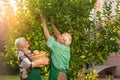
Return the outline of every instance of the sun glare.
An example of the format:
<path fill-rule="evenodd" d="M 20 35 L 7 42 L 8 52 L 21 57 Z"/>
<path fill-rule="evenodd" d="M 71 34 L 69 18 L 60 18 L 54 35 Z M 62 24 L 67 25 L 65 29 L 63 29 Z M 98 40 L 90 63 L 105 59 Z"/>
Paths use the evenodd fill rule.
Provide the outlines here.
<path fill-rule="evenodd" d="M 17 9 L 16 5 L 16 1 L 14 0 L 0 0 L 0 27 L 3 27 L 10 24 L 7 22 L 11 22 L 10 21 L 14 16 L 16 13 Z"/>
<path fill-rule="evenodd" d="M 9 3 L 13 6 L 14 10 L 14 13 L 17 11 L 16 2 L 15 0 L 10 0 Z"/>

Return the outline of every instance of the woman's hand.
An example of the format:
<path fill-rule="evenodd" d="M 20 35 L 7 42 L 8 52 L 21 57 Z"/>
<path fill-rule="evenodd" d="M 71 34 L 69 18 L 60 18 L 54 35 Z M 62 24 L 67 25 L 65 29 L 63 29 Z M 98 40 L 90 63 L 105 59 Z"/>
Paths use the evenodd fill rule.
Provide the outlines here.
<path fill-rule="evenodd" d="M 34 67 L 43 67 L 41 66 L 49 64 L 49 58 L 46 56 L 44 57 L 39 60 L 35 60 L 34 63 Z"/>
<path fill-rule="evenodd" d="M 40 67 L 42 64 L 43 63 L 39 60 L 35 60 L 34 63 L 33 67 Z"/>
<path fill-rule="evenodd" d="M 45 65 L 49 64 L 49 59 L 50 58 L 46 57 L 44 59 L 44 65 Z"/>

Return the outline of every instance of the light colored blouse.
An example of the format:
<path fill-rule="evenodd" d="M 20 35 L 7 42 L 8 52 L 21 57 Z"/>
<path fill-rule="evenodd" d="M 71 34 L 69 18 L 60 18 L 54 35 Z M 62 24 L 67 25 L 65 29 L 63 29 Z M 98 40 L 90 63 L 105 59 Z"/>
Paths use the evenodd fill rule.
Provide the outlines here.
<path fill-rule="evenodd" d="M 18 51 L 18 57 L 20 70 L 21 77 L 24 79 L 28 77 L 28 71 L 27 70 L 32 68 L 34 66 L 34 62 L 31 61 L 23 51 Z M 28 51 L 28 54 L 32 53 L 30 52 L 32 51 Z"/>

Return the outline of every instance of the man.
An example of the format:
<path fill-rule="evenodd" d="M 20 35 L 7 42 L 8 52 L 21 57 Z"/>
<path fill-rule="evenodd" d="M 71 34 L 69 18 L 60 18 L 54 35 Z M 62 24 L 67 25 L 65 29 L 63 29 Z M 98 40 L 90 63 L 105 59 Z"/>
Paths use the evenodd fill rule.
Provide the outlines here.
<path fill-rule="evenodd" d="M 51 60 L 51 66 L 50 71 L 49 80 L 69 80 L 70 78 L 70 77 L 67 71 L 69 67 L 70 55 L 70 49 L 69 45 L 71 44 L 72 40 L 72 38 L 70 34 L 69 33 L 65 33 L 61 34 L 58 30 L 54 24 L 52 20 L 51 19 L 51 24 L 54 30 L 55 34 L 57 37 L 57 42 L 54 37 L 51 36 L 49 32 L 47 27 L 45 18 L 41 15 L 41 20 L 43 24 L 44 33 L 47 40 L 47 44 L 52 51 L 51 58 L 52 62 Z"/>

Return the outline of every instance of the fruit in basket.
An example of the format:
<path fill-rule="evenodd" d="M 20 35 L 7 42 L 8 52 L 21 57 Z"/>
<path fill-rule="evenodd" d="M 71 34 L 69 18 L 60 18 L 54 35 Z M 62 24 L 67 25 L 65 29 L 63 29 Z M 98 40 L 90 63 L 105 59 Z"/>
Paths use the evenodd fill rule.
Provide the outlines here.
<path fill-rule="evenodd" d="M 46 52 L 45 51 L 41 51 L 38 53 L 42 54 L 46 54 Z"/>
<path fill-rule="evenodd" d="M 45 64 L 44 65 L 47 65 L 49 63 L 49 59 L 46 55 L 46 52 L 45 51 L 41 51 L 35 50 L 34 49 L 33 54 L 29 55 L 29 56 L 31 60 L 36 62 L 37 61 L 41 61 Z M 42 65 L 38 65 L 38 67 L 41 67 Z"/>
<path fill-rule="evenodd" d="M 38 50 L 34 50 L 33 54 L 34 53 L 35 54 L 39 54 L 39 51 Z"/>
<path fill-rule="evenodd" d="M 35 61 L 33 60 L 38 60 L 46 56 L 46 52 L 45 51 L 41 51 L 35 50 L 32 52 L 34 53 L 29 56 L 31 59 L 31 60 Z"/>

